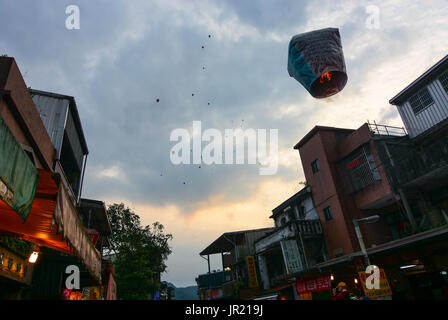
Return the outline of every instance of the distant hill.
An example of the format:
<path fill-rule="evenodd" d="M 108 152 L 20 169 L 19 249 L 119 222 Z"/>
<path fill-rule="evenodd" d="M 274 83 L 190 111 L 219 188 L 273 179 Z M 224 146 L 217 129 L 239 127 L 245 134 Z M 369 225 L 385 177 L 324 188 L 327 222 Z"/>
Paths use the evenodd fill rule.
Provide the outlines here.
<path fill-rule="evenodd" d="M 174 293 L 175 295 L 174 300 L 198 300 L 197 291 L 197 286 L 192 286 L 180 288 L 175 287 L 172 283 L 168 283 L 169 286 L 175 288 Z"/>

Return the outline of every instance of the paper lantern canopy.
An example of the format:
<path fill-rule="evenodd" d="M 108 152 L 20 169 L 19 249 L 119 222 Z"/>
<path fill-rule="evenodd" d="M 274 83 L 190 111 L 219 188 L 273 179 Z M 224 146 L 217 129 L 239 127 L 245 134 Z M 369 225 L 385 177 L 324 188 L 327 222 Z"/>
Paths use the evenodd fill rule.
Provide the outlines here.
<path fill-rule="evenodd" d="M 292 38 L 289 45 L 288 64 L 288 73 L 304 86 L 313 97 L 318 98 L 325 98 L 333 95 L 341 91 L 345 86 L 347 82 L 346 68 L 339 31 L 337 28 L 325 28 L 327 29 L 318 30 L 297 35 Z"/>

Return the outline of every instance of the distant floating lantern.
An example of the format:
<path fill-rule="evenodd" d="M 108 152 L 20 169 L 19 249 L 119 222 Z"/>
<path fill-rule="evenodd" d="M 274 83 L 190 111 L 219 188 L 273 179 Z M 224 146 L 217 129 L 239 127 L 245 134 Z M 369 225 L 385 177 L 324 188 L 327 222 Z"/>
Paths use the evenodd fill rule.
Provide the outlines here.
<path fill-rule="evenodd" d="M 339 30 L 336 28 L 327 28 L 297 35 L 292 38 L 289 45 L 288 64 L 288 73 L 304 86 L 313 97 L 318 98 L 325 98 L 333 95 L 341 91 L 345 86 L 347 82 L 346 68 Z"/>

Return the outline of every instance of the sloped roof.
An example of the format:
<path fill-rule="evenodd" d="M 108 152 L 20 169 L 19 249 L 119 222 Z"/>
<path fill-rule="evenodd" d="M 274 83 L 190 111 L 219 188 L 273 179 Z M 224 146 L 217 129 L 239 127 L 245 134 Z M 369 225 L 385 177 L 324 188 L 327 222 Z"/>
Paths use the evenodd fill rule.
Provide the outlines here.
<path fill-rule="evenodd" d="M 314 136 L 314 135 L 320 131 L 334 131 L 345 132 L 350 133 L 355 131 L 354 129 L 340 128 L 324 126 L 315 126 L 312 130 L 307 133 L 294 147 L 294 149 L 298 150 L 300 148 Z"/>
<path fill-rule="evenodd" d="M 275 216 L 283 212 L 284 209 L 293 204 L 304 199 L 307 195 L 311 193 L 311 188 L 308 186 L 306 186 L 303 188 L 298 192 L 282 203 L 274 209 L 272 211 L 273 215 L 271 217 Z"/>
<path fill-rule="evenodd" d="M 105 236 L 110 235 L 112 231 L 111 229 L 110 222 L 107 215 L 105 205 L 103 201 L 82 198 L 79 203 L 78 210 L 84 217 L 88 218 L 90 209 L 93 216 L 94 214 L 93 224 L 89 226 L 85 226 L 88 228 L 92 228 L 98 231 L 100 235 Z"/>
<path fill-rule="evenodd" d="M 201 256 L 215 254 L 223 252 L 230 252 L 234 247 L 234 243 L 231 242 L 236 242 L 238 236 L 241 236 L 247 233 L 264 231 L 268 232 L 274 229 L 272 228 L 262 228 L 260 229 L 256 229 L 224 233 L 218 238 L 214 241 L 206 248 L 202 251 L 200 253 Z"/>
<path fill-rule="evenodd" d="M 448 55 L 447 55 L 443 58 L 424 73 L 405 88 L 401 91 L 389 101 L 390 104 L 395 105 L 401 104 L 402 102 L 417 91 L 423 86 L 429 82 L 434 80 L 432 79 L 440 73 L 448 68 Z"/>

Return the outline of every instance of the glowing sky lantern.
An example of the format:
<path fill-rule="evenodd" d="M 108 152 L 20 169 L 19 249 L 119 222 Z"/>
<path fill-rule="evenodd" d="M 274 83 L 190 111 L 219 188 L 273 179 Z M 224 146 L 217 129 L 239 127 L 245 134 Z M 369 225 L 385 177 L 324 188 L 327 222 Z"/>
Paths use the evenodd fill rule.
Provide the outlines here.
<path fill-rule="evenodd" d="M 347 82 L 346 68 L 344 58 L 339 30 L 336 28 L 327 28 L 297 35 L 292 38 L 289 45 L 288 66 L 288 73 L 303 85 L 314 98 L 325 98 L 333 95 L 341 91 L 345 86 Z"/>

